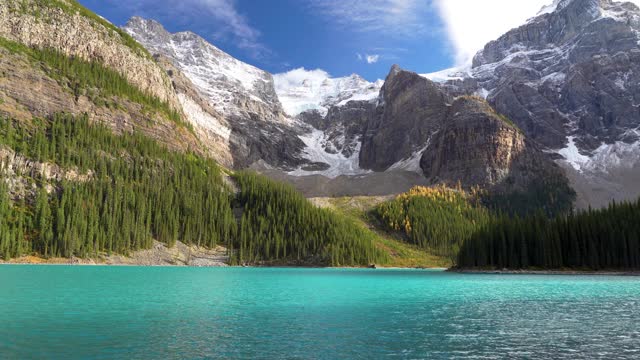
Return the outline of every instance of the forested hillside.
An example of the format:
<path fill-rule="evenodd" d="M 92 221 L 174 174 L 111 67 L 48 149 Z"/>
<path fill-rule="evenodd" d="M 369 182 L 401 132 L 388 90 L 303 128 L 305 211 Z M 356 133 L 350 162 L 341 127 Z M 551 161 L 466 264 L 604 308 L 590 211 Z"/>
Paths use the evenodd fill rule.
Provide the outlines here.
<path fill-rule="evenodd" d="M 6 258 L 35 253 L 43 256 L 82 257 L 98 256 L 103 253 L 128 253 L 135 250 L 149 248 L 154 238 L 171 246 L 177 241 L 207 247 L 220 244 L 230 247 L 233 262 L 239 264 L 283 264 L 288 262 L 311 265 L 367 265 L 373 262 L 385 262 L 385 254 L 376 249 L 364 230 L 328 211 L 316 208 L 289 186 L 276 183 L 255 174 L 242 172 L 234 176 L 241 189 L 237 200 L 224 181 L 222 172 L 216 163 L 192 153 L 173 152 L 139 133 L 115 135 L 104 126 L 90 123 L 87 118 L 61 114 L 50 119 L 35 119 L 30 122 L 21 122 L 6 118 L 0 119 L 0 144 L 33 163 L 54 165 L 76 175 L 73 179 L 47 179 L 31 169 L 15 178 L 3 179 L 0 200 L 0 257 Z M 234 200 L 243 208 L 242 219 L 237 223 L 231 210 Z M 3 159 L 5 167 L 20 171 L 9 159 Z M 7 183 L 26 182 L 26 186 L 9 188 Z"/>
<path fill-rule="evenodd" d="M 537 213 L 521 217 L 517 215 L 490 210 L 481 203 L 482 193 L 450 189 L 443 187 L 430 188 L 416 187 L 409 192 L 378 206 L 374 212 L 383 222 L 388 230 L 401 232 L 407 241 L 439 255 L 449 257 L 457 267 L 465 269 L 475 268 L 490 269 L 561 269 L 565 268 L 597 270 L 604 269 L 640 269 L 640 202 L 612 204 L 606 209 L 564 213 L 550 218 L 545 208 L 540 208 Z"/>
<path fill-rule="evenodd" d="M 377 207 L 375 212 L 389 230 L 403 232 L 408 241 L 434 253 L 440 256 L 455 258 L 459 248 L 464 241 L 470 238 L 479 227 L 490 219 L 490 212 L 480 204 L 479 195 L 475 192 L 467 192 L 461 189 L 450 189 L 444 186 L 432 187 L 417 187 L 391 201 L 382 204 Z"/>
<path fill-rule="evenodd" d="M 524 218 L 500 216 L 483 225 L 463 246 L 458 257 L 458 266 L 462 268 L 496 268 L 521 269 L 526 268 L 559 269 L 565 268 L 597 270 L 606 269 L 640 269 L 640 201 L 631 203 L 612 204 L 606 209 L 586 211 L 550 219 L 542 213 Z"/>
<path fill-rule="evenodd" d="M 228 241 L 235 232 L 235 224 L 230 207 L 231 195 L 223 183 L 220 170 L 215 163 L 192 154 L 172 152 L 140 134 L 115 135 L 108 129 L 99 125 L 91 125 L 86 117 L 76 118 L 69 115 L 59 115 L 49 120 L 39 119 L 26 123 L 5 119 L 0 120 L 0 143 L 10 148 L 18 154 L 38 162 L 55 164 L 63 168 L 89 174 L 85 180 L 52 182 L 42 178 L 25 178 L 37 192 L 35 203 L 31 203 L 28 193 L 16 194 L 17 204 L 10 204 L 7 191 L 3 192 L 3 212 L 11 215 L 2 224 L 7 227 L 0 246 L 0 256 L 7 258 L 34 252 L 44 256 L 96 256 L 102 252 L 126 253 L 130 251 L 149 247 L 153 237 L 170 245 L 177 240 L 210 247 Z"/>
<path fill-rule="evenodd" d="M 240 188 L 239 201 L 244 210 L 240 224 L 238 241 L 234 244 L 235 262 L 241 263 L 245 262 L 254 263 L 263 261 L 292 262 L 299 264 L 329 265 L 336 266 L 351 266 L 376 263 L 386 263 L 387 255 L 373 245 L 373 235 L 346 218 L 340 217 L 332 211 L 315 207 L 294 189 L 289 185 L 278 183 L 250 172 L 239 172 L 234 176 Z"/>

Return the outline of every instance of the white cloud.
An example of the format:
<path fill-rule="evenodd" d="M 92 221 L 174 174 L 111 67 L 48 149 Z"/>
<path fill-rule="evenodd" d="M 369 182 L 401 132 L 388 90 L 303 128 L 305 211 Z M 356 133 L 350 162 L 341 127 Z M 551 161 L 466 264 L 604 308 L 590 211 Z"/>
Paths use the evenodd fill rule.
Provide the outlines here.
<path fill-rule="evenodd" d="M 471 61 L 472 57 L 488 42 L 497 38 L 511 29 L 523 24 L 528 19 L 534 16 L 545 6 L 551 4 L 554 0 L 434 0 L 434 4 L 445 25 L 446 32 L 449 37 L 457 66 L 463 65 Z M 640 0 L 631 1 L 640 5 Z"/>
<path fill-rule="evenodd" d="M 359 61 L 362 61 L 363 59 L 363 58 L 362 54 L 358 53 L 356 53 L 356 56 Z"/>
<path fill-rule="evenodd" d="M 311 7 L 317 10 L 331 21 L 333 21 L 346 28 L 361 32 L 376 32 L 396 36 L 415 36 L 424 34 L 429 24 L 425 24 L 423 15 L 431 8 L 425 0 L 369 0 L 365 1 L 359 0 L 308 0 Z"/>
<path fill-rule="evenodd" d="M 366 55 L 366 61 L 368 64 L 372 64 L 378 62 L 380 55 L 374 54 L 376 55 Z"/>
<path fill-rule="evenodd" d="M 456 65 L 462 65 L 470 61 L 477 51 L 490 41 L 496 39 L 509 30 L 522 24 L 529 18 L 533 16 L 545 5 L 549 4 L 553 0 L 485 0 L 481 1 L 473 0 L 435 0 L 436 7 L 443 21 L 454 52 Z"/>

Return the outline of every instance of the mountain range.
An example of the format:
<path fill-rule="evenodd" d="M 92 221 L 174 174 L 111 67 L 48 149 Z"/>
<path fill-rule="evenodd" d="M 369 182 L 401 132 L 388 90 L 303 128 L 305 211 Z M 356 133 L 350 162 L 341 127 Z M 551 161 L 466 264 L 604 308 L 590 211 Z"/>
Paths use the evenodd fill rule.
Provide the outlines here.
<path fill-rule="evenodd" d="M 640 195 L 640 90 L 638 86 L 640 46 L 640 9 L 633 4 L 603 0 L 562 0 L 542 9 L 538 15 L 486 45 L 468 65 L 429 74 L 419 74 L 394 65 L 384 80 L 369 82 L 356 74 L 336 79 L 321 71 L 296 70 L 276 76 L 236 59 L 192 32 L 169 33 L 159 22 L 134 16 L 121 30 L 101 18 L 59 7 L 41 6 L 37 13 L 17 11 L 9 3 L 0 3 L 0 37 L 32 46 L 56 49 L 64 54 L 101 62 L 182 115 L 193 131 L 186 131 L 164 117 L 149 121 L 146 109 L 128 101 L 108 108 L 96 103 L 89 94 L 69 94 L 58 81 L 20 56 L 9 52 L 0 59 L 0 66 L 10 80 L 0 83 L 2 113 L 11 117 L 44 116 L 62 111 L 87 114 L 117 131 L 140 130 L 172 148 L 201 153 L 232 169 L 251 168 L 294 185 L 307 196 L 360 195 L 384 195 L 400 193 L 416 185 L 448 184 L 481 189 L 502 196 L 557 198 L 577 192 L 577 207 L 602 206 L 613 200 L 631 199 Z M 125 40 L 120 42 L 112 33 L 120 34 Z M 38 95 L 27 89 L 39 88 Z M 38 21 L 45 15 L 50 21 Z"/>

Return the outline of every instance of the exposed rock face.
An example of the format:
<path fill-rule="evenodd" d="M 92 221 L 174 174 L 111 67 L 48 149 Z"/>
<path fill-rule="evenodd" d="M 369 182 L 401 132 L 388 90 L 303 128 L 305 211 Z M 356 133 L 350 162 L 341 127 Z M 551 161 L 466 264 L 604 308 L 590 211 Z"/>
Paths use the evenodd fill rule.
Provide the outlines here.
<path fill-rule="evenodd" d="M 161 67 L 163 67 L 171 79 L 174 89 L 178 95 L 178 99 L 185 115 L 194 127 L 197 135 L 203 146 L 203 151 L 208 155 L 224 166 L 232 167 L 234 162 L 231 153 L 231 148 L 230 139 L 232 130 L 230 125 L 226 120 L 223 115 L 210 106 L 208 101 L 201 96 L 192 83 L 180 70 L 176 68 L 171 60 L 163 56 L 159 55 L 155 59 Z"/>
<path fill-rule="evenodd" d="M 0 36 L 31 46 L 43 48 L 52 48 L 70 56 L 77 56 L 88 60 L 99 61 L 126 77 L 132 84 L 164 101 L 169 102 L 175 109 L 179 109 L 177 98 L 171 88 L 169 79 L 150 57 L 141 50 L 127 45 L 125 39 L 105 21 L 98 21 L 84 16 L 76 11 L 78 5 L 67 0 L 60 0 L 66 4 L 66 10 L 51 3 L 31 0 L 0 2 Z"/>
<path fill-rule="evenodd" d="M 537 17 L 488 44 L 474 59 L 472 73 L 479 86 L 489 91 L 488 100 L 500 112 L 510 117 L 531 137 L 550 149 L 561 149 L 566 146 L 568 136 L 575 136 L 579 149 L 588 154 L 604 143 L 611 144 L 616 141 L 634 142 L 638 140 L 637 134 L 628 132 L 640 125 L 640 112 L 637 105 L 640 101 L 640 49 L 639 45 L 640 11 L 633 3 L 619 3 L 608 0 L 567 0 L 559 2 L 555 11 Z"/>
<path fill-rule="evenodd" d="M 376 118 L 376 108 L 375 104 L 367 101 L 352 101 L 343 106 L 331 108 L 324 120 L 325 132 L 327 136 L 327 142 L 325 150 L 330 153 L 340 153 L 347 158 L 354 156 L 358 156 L 359 144 L 362 139 L 364 131 L 370 119 Z"/>
<path fill-rule="evenodd" d="M 530 141 L 526 139 L 522 132 L 497 113 L 483 99 L 472 97 L 460 97 L 454 101 L 442 130 L 438 132 L 424 153 L 420 163 L 425 175 L 434 183 L 443 182 L 454 186 L 458 181 L 465 187 L 479 186 L 486 189 L 499 188 L 507 188 L 505 182 L 509 178 L 508 190 L 526 191 L 528 183 L 543 174 L 553 173 L 560 178 L 564 177 L 560 169 Z"/>
<path fill-rule="evenodd" d="M 172 60 L 175 66 L 189 78 L 198 90 L 209 102 L 212 107 L 225 116 L 234 116 L 253 119 L 259 121 L 271 121 L 282 122 L 286 120 L 282 107 L 274 88 L 273 77 L 269 73 L 237 60 L 192 32 L 183 32 L 172 34 L 165 30 L 163 26 L 154 20 L 148 20 L 138 17 L 132 17 L 123 29 L 127 32 L 154 54 L 161 54 Z"/>
<path fill-rule="evenodd" d="M 211 155 L 226 166 L 244 168 L 259 160 L 263 160 L 274 166 L 290 170 L 307 162 L 300 155 L 305 144 L 297 137 L 299 130 L 290 124 L 276 95 L 271 74 L 235 59 L 191 32 L 171 34 L 155 21 L 134 17 L 127 24 L 124 29 L 153 53 L 167 60 L 162 63 L 172 79 L 184 112 L 195 127 L 203 144 Z"/>
<path fill-rule="evenodd" d="M 448 111 L 448 105 L 452 99 L 436 84 L 414 73 L 402 70 L 395 64 L 389 74 L 381 91 L 381 101 L 377 110 L 377 116 L 370 120 L 366 127 L 360 157 L 361 166 L 377 171 L 384 171 L 396 163 L 411 156 L 414 152 L 418 151 L 426 145 L 433 133 L 441 127 Z"/>
<path fill-rule="evenodd" d="M 0 146 L 0 173 L 5 181 L 8 185 L 9 191 L 13 197 L 18 199 L 33 198 L 38 190 L 38 187 L 34 179 L 41 179 L 50 180 L 58 183 L 62 181 L 85 182 L 90 180 L 94 174 L 91 170 L 84 174 L 74 169 L 63 169 L 55 164 L 37 162 L 16 153 L 7 147 Z M 48 190 L 53 190 L 50 186 Z"/>
<path fill-rule="evenodd" d="M 117 103 L 119 107 L 109 107 L 102 105 L 97 105 L 85 96 L 75 96 L 73 90 L 69 88 L 65 79 L 55 80 L 49 72 L 48 68 L 35 64 L 23 54 L 10 52 L 0 46 L 0 115 L 27 121 L 34 117 L 44 117 L 63 112 L 79 115 L 87 113 L 92 121 L 100 122 L 118 133 L 125 132 L 139 131 L 172 149 L 183 151 L 188 149 L 199 152 L 201 147 L 200 142 L 193 134 L 170 120 L 157 116 L 149 115 L 141 105 L 121 98 L 108 99 Z"/>

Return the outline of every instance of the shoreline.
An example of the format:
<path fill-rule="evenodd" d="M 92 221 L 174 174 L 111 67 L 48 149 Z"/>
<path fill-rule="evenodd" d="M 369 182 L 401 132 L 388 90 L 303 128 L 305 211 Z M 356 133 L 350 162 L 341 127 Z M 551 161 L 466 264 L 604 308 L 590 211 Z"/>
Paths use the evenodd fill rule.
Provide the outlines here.
<path fill-rule="evenodd" d="M 413 270 L 436 271 L 472 275 L 528 275 L 551 276 L 613 276 L 640 277 L 640 271 L 610 270 L 595 271 L 591 270 L 494 270 L 459 269 L 445 268 L 440 267 L 428 268 L 402 267 L 383 267 L 371 268 L 367 266 L 357 267 L 336 267 L 275 265 L 271 266 L 259 265 L 229 265 L 225 263 L 209 264 L 205 265 L 189 264 L 170 264 L 166 263 L 150 264 L 124 263 L 96 262 L 96 259 L 80 259 L 84 261 L 73 261 L 78 258 L 67 259 L 63 258 L 55 258 L 53 262 L 46 259 L 39 258 L 43 262 L 35 262 L 21 261 L 17 259 L 6 261 L 0 260 L 0 267 L 4 265 L 12 266 L 81 266 L 122 267 L 164 267 L 187 268 L 233 268 L 294 269 L 325 269 L 329 270 L 333 269 L 352 270 Z"/>
<path fill-rule="evenodd" d="M 70 259 L 62 258 L 56 258 L 52 261 L 42 258 L 37 258 L 43 261 L 34 262 L 22 261 L 18 259 L 13 259 L 8 261 L 0 260 L 0 267 L 5 266 L 63 266 L 94 267 L 98 266 L 103 267 L 164 267 L 187 268 L 253 268 L 274 269 L 278 268 L 283 269 L 317 269 L 372 270 L 419 270 L 440 271 L 445 272 L 451 270 L 447 268 L 437 267 L 432 268 L 418 267 L 383 267 L 371 268 L 367 266 L 355 267 L 351 267 L 339 266 L 341 267 L 302 265 L 298 266 L 290 265 L 230 265 L 226 263 L 221 263 L 214 265 L 167 264 L 169 263 L 148 264 L 126 263 L 120 263 L 100 262 L 93 259 L 81 259 L 82 261 L 76 262 L 72 261 L 79 258 Z"/>
<path fill-rule="evenodd" d="M 597 271 L 591 270 L 577 270 L 573 269 L 561 270 L 556 269 L 554 270 L 491 270 L 469 269 L 446 269 L 447 272 L 463 274 L 475 275 L 564 275 L 587 276 L 630 276 L 635 277 L 640 276 L 640 270 L 601 270 Z"/>

